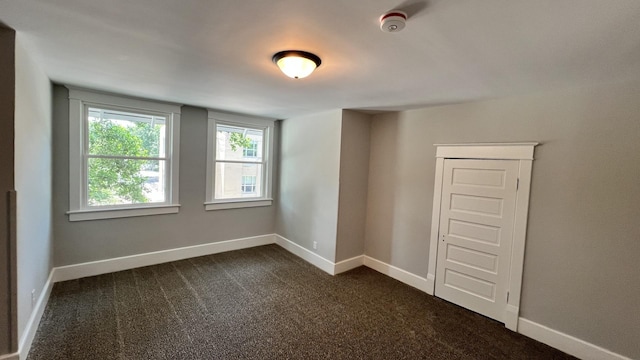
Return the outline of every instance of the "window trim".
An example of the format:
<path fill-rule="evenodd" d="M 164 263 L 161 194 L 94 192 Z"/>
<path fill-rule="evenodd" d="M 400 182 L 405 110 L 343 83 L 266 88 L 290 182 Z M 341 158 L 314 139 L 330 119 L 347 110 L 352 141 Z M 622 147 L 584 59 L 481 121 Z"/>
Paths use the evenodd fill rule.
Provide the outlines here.
<path fill-rule="evenodd" d="M 181 105 L 133 98 L 122 95 L 109 94 L 97 91 L 67 86 L 69 90 L 69 212 L 69 221 L 78 221 L 127 217 L 174 213 L 179 212 L 179 148 Z M 147 114 L 158 114 L 166 117 L 167 141 L 166 158 L 167 177 L 169 189 L 166 194 L 165 202 L 159 203 L 112 205 L 93 207 L 87 206 L 87 167 L 85 162 L 87 146 L 86 110 L 89 106 Z"/>
<path fill-rule="evenodd" d="M 274 126 L 275 120 L 268 118 L 218 112 L 213 110 L 209 109 L 208 114 L 207 149 L 206 188 L 205 210 L 216 210 L 251 207 L 272 206 L 272 195 L 273 180 Z M 257 128 L 263 130 L 263 160 L 264 164 L 263 175 L 263 193 L 262 197 L 224 199 L 215 199 L 216 140 L 216 129 L 218 124 L 222 124 L 242 127 Z"/>

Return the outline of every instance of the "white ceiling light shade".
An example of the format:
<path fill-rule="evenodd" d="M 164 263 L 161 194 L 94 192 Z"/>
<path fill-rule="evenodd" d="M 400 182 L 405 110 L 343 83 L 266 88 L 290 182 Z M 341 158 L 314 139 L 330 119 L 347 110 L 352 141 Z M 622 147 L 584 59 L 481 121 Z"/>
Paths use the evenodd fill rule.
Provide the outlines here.
<path fill-rule="evenodd" d="M 321 59 L 314 54 L 308 52 L 296 50 L 287 50 L 276 53 L 273 57 L 272 60 L 287 77 L 298 79 L 308 77 L 321 63 Z"/>

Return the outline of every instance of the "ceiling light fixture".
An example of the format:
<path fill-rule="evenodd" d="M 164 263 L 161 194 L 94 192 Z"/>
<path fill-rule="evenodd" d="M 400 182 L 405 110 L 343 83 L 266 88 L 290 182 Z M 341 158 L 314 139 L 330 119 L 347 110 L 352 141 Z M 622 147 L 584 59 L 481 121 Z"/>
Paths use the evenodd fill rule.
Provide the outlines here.
<path fill-rule="evenodd" d="M 304 78 L 311 74 L 321 63 L 321 59 L 314 54 L 308 52 L 296 50 L 287 50 L 285 51 L 280 51 L 273 56 L 272 60 L 280 69 L 283 73 L 289 77 L 297 79 Z"/>

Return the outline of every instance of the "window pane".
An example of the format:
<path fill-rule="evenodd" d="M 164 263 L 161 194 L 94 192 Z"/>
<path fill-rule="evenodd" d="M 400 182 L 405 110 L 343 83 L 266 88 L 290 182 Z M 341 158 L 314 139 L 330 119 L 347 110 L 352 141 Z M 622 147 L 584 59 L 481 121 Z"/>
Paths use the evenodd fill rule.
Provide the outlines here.
<path fill-rule="evenodd" d="M 88 108 L 89 155 L 105 155 L 147 157 L 165 157 L 165 138 L 166 134 L 165 125 L 165 117 L 94 108 Z"/>
<path fill-rule="evenodd" d="M 216 162 L 215 199 L 249 198 L 262 196 L 262 164 L 243 164 Z"/>
<path fill-rule="evenodd" d="M 97 158 L 89 158 L 88 163 L 88 206 L 152 203 L 160 203 L 165 202 L 165 160 L 144 160 Z"/>
<path fill-rule="evenodd" d="M 218 124 L 216 134 L 216 160 L 222 160 L 251 161 L 262 162 L 263 136 L 263 130 L 225 125 Z"/>

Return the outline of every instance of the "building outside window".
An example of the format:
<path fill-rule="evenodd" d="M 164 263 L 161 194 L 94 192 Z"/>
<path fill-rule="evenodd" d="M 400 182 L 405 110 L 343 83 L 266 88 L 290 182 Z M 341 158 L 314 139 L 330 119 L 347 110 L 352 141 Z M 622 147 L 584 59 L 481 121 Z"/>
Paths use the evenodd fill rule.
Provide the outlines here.
<path fill-rule="evenodd" d="M 258 149 L 259 143 L 253 139 L 250 138 L 249 146 L 245 148 L 243 148 L 243 157 L 247 158 L 248 157 L 257 157 L 258 155 Z"/>
<path fill-rule="evenodd" d="M 256 181 L 257 177 L 255 176 L 242 176 L 242 181 L 241 190 L 243 194 L 254 194 L 256 191 Z"/>

